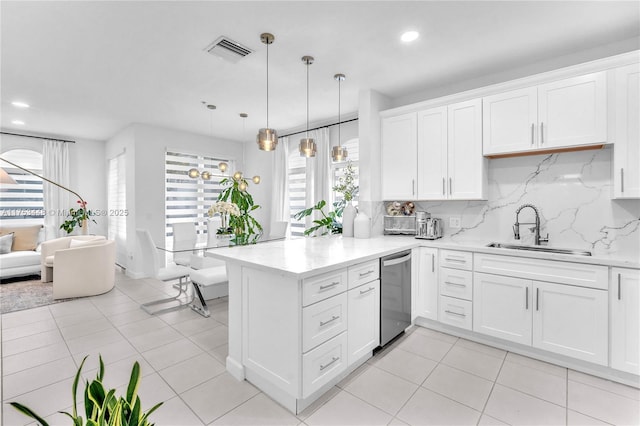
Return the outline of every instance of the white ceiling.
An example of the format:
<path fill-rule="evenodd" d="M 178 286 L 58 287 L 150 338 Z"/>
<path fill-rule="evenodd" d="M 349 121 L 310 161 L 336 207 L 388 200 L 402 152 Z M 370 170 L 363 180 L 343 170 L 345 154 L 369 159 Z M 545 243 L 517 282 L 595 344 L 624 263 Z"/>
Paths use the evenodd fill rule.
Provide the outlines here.
<path fill-rule="evenodd" d="M 293 128 L 305 123 L 305 67 L 300 59 L 304 54 L 316 57 L 310 69 L 310 113 L 312 122 L 337 117 L 337 85 L 332 76 L 339 71 L 348 76 L 342 87 L 342 111 L 357 111 L 359 90 L 372 89 L 394 98 L 492 74 L 584 50 L 640 37 L 640 8 L 637 1 L 457 2 L 398 1 L 194 2 L 1 1 L 0 6 L 1 20 L 1 127 L 6 130 L 106 140 L 130 123 L 144 123 L 235 140 L 252 141 L 258 128 L 265 126 L 266 48 L 258 39 L 261 32 L 271 32 L 277 37 L 270 49 L 270 126 L 280 130 Z M 203 49 L 222 34 L 256 51 L 236 64 L 208 55 Z M 411 45 L 400 42 L 399 35 L 407 29 L 419 30 L 421 37 Z M 19 111 L 9 103 L 15 100 L 27 101 L 33 107 Z M 218 106 L 212 114 L 200 102 L 205 101 Z M 245 131 L 239 112 L 248 112 Z M 10 124 L 15 118 L 25 120 L 25 126 Z"/>

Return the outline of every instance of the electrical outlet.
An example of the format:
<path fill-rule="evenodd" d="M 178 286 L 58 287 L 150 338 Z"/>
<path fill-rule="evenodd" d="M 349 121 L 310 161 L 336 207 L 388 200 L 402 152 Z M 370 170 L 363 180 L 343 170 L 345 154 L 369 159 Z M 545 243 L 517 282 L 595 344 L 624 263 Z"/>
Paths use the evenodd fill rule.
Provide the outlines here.
<path fill-rule="evenodd" d="M 450 217 L 449 224 L 450 228 L 455 229 L 460 229 L 461 227 L 461 218 L 458 216 L 452 216 L 454 217 Z"/>

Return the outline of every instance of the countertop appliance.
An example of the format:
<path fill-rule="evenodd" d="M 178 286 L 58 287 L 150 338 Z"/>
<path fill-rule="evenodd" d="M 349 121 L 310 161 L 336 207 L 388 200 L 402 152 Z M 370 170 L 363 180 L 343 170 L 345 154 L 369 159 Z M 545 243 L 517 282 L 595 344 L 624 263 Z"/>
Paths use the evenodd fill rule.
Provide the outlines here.
<path fill-rule="evenodd" d="M 405 215 L 384 215 L 384 235 L 415 235 L 416 231 L 416 215 L 403 216 Z"/>
<path fill-rule="evenodd" d="M 432 240 L 440 238 L 443 236 L 443 226 L 442 219 L 438 218 L 425 217 L 429 214 L 425 212 L 417 212 L 416 231 L 416 238 L 423 239 L 427 239 Z M 420 215 L 420 213 L 425 213 L 425 215 Z"/>
<path fill-rule="evenodd" d="M 381 292 L 380 339 L 380 346 L 383 347 L 403 332 L 411 324 L 411 251 L 408 250 L 381 258 Z"/>

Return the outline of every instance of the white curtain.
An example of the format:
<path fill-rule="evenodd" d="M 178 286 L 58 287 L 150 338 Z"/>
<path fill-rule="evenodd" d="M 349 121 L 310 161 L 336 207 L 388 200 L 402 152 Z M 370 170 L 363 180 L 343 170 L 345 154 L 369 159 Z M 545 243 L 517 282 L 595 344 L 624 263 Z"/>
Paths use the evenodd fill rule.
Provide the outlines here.
<path fill-rule="evenodd" d="M 276 222 L 290 222 L 290 211 L 288 185 L 288 149 L 289 139 L 286 137 L 280 139 L 277 149 L 274 152 L 272 158 L 273 182 L 273 190 L 270 216 L 272 225 Z"/>
<path fill-rule="evenodd" d="M 330 134 L 328 128 L 323 128 L 309 132 L 309 137 L 313 138 L 317 145 L 317 152 L 315 157 L 307 159 L 307 206 L 312 206 L 322 200 L 326 201 L 327 205 L 324 209 L 325 213 L 333 209 L 331 202 L 331 190 L 332 186 L 331 181 L 330 144 Z M 315 212 L 313 219 L 319 219 L 323 216 L 319 212 Z M 311 224 L 312 218 L 308 216 L 307 227 Z"/>
<path fill-rule="evenodd" d="M 64 213 L 70 206 L 70 193 L 65 190 L 47 182 L 43 182 L 43 194 L 44 208 L 46 213 L 45 218 L 45 236 L 46 240 L 55 238 L 66 235 L 65 231 L 60 229 L 60 225 L 66 220 Z M 69 158 L 68 147 L 66 143 L 58 141 L 46 140 L 43 146 L 43 176 L 65 187 L 69 187 Z"/>

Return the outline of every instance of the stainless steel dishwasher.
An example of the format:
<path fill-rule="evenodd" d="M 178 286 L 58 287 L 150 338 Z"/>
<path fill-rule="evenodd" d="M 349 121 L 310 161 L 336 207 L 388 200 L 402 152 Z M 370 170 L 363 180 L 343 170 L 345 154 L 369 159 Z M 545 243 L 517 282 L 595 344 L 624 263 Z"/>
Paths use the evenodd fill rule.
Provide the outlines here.
<path fill-rule="evenodd" d="M 380 346 L 384 346 L 404 331 L 411 324 L 411 250 L 391 255 L 381 258 L 381 285 Z"/>

